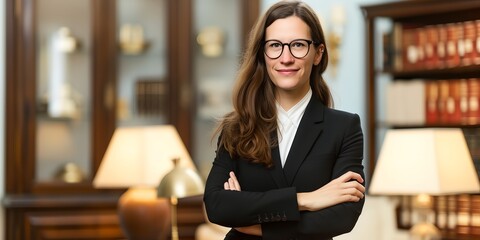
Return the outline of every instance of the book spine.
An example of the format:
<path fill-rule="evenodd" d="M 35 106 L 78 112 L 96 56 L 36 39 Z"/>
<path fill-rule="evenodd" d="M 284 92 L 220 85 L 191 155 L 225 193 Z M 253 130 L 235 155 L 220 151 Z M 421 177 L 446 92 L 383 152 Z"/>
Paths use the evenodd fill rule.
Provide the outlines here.
<path fill-rule="evenodd" d="M 425 99 L 426 119 L 426 123 L 429 124 L 434 124 L 438 122 L 438 104 L 439 88 L 437 82 L 437 81 L 430 80 L 425 82 Z"/>
<path fill-rule="evenodd" d="M 414 70 L 416 66 L 419 59 L 418 60 L 418 55 L 416 39 L 415 29 L 411 29 L 405 28 L 402 32 L 403 58 L 403 70 L 408 71 Z"/>
<path fill-rule="evenodd" d="M 475 53 L 475 64 L 480 64 L 480 20 L 476 20 L 475 22 L 476 36 L 476 41 L 474 41 L 474 48 L 476 52 Z"/>
<path fill-rule="evenodd" d="M 446 25 L 440 24 L 441 25 L 437 25 L 438 37 L 437 49 L 436 50 L 438 58 L 437 59 L 437 64 L 436 68 L 440 69 L 445 67 L 447 56 L 447 32 Z"/>
<path fill-rule="evenodd" d="M 460 61 L 459 62 L 458 43 L 458 33 L 457 29 L 456 24 L 452 23 L 450 23 L 446 25 L 447 33 L 447 43 L 446 45 L 447 55 L 446 59 L 447 67 L 450 68 L 458 66 Z"/>
<path fill-rule="evenodd" d="M 426 27 L 425 28 L 426 36 L 426 40 L 424 48 L 425 56 L 425 68 L 430 69 L 436 68 L 437 64 L 438 58 L 436 50 L 438 41 L 439 41 L 438 30 L 436 26 L 431 25 Z"/>
<path fill-rule="evenodd" d="M 396 71 L 399 71 L 404 70 L 403 61 L 403 31 L 402 26 L 400 23 L 396 23 L 393 27 L 393 52 L 392 54 L 394 55 L 393 60 L 393 66 Z"/>
<path fill-rule="evenodd" d="M 468 124 L 475 124 L 479 123 L 480 117 L 480 85 L 479 81 L 480 81 L 478 78 L 472 78 L 468 79 Z"/>
<path fill-rule="evenodd" d="M 447 80 L 440 80 L 438 81 L 439 85 L 439 89 L 438 108 L 439 119 L 438 123 L 445 124 L 449 122 L 448 111 L 447 106 L 448 108 L 449 94 L 449 81 Z"/>
<path fill-rule="evenodd" d="M 464 55 L 462 59 L 462 65 L 468 66 L 474 64 L 477 56 L 476 49 L 476 33 L 475 22 L 473 21 L 468 21 L 463 23 L 464 35 Z"/>
<path fill-rule="evenodd" d="M 447 108 L 448 122 L 451 124 L 457 124 L 461 123 L 462 115 L 461 116 L 460 101 L 460 81 L 458 80 L 450 80 L 449 83 L 449 96 L 447 102 Z"/>
<path fill-rule="evenodd" d="M 458 79 L 459 85 L 460 101 L 459 105 L 460 111 L 460 123 L 463 124 L 467 124 L 468 122 L 468 83 L 466 79 L 460 79 L 459 81 Z"/>

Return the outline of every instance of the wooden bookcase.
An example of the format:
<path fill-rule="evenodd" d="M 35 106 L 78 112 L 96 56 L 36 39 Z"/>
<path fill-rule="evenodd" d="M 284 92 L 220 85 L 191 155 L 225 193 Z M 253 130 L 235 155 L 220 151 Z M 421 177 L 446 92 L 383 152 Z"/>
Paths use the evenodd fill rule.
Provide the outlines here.
<path fill-rule="evenodd" d="M 476 22 L 480 25 L 480 1 L 474 0 L 423 0 L 421 1 L 404 1 L 362 6 L 365 21 L 366 77 L 366 99 L 367 109 L 366 130 L 368 170 L 368 176 L 371 180 L 385 130 L 392 128 L 413 128 L 446 127 L 462 128 L 468 137 L 480 140 L 480 121 L 462 122 L 423 122 L 411 124 L 403 124 L 398 122 L 394 124 L 385 121 L 385 95 L 389 83 L 401 81 L 410 82 L 414 80 L 422 82 L 434 82 L 441 80 L 449 82 L 461 79 L 480 79 L 480 63 L 463 63 L 461 59 L 464 52 L 451 57 L 456 62 L 443 66 L 432 66 L 426 64 L 426 54 L 418 60 L 420 52 L 409 52 L 408 45 L 408 30 L 422 32 L 418 35 L 413 34 L 413 44 L 425 48 L 426 44 L 423 29 L 432 28 L 447 28 L 467 22 Z M 480 239 L 480 226 L 478 222 L 480 215 L 480 195 L 463 195 L 448 197 L 436 197 L 433 209 L 435 213 L 435 223 L 441 229 L 443 239 Z M 398 213 L 410 208 L 410 199 L 398 208 Z M 396 217 L 400 228 L 408 228 L 409 224 L 403 224 L 400 214 Z M 478 158 L 478 149 L 471 149 L 473 156 Z M 442 224 L 445 218 L 452 220 L 453 224 Z M 480 41 L 474 41 L 474 47 L 480 49 Z M 476 28 L 476 36 L 480 38 L 480 26 Z M 422 100 L 416 103 L 420 106 L 425 106 L 426 102 Z M 471 89 L 480 95 L 480 90 Z M 439 60 L 446 60 L 447 56 Z M 479 50 L 476 56 L 480 57 Z M 384 34 L 390 32 L 394 34 Z"/>

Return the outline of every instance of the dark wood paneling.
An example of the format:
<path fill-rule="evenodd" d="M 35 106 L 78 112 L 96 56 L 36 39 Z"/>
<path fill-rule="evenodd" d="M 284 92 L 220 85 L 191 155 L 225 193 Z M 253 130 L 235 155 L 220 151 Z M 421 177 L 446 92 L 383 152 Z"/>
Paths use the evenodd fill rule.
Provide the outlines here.
<path fill-rule="evenodd" d="M 34 167 L 27 162 L 31 158 L 34 151 L 32 144 L 35 138 L 33 128 L 35 112 L 35 105 L 32 106 L 32 101 L 35 97 L 35 87 L 30 85 L 35 79 L 35 65 L 34 41 L 32 33 L 34 31 L 32 22 L 33 14 L 33 4 L 31 0 L 19 0 L 15 1 L 7 1 L 6 8 L 7 38 L 6 59 L 6 99 L 7 103 L 6 110 L 6 170 L 6 191 L 13 193 L 22 193 L 30 191 L 31 187 L 29 183 L 34 171 Z"/>
<path fill-rule="evenodd" d="M 27 224 L 26 229 L 29 229 L 26 239 L 64 240 L 85 239 L 96 239 L 100 240 L 107 239 L 120 239 L 124 237 L 119 225 L 118 216 L 114 210 L 98 212 L 68 212 L 63 210 L 60 212 L 42 212 L 26 213 L 25 220 Z"/>
<path fill-rule="evenodd" d="M 114 239 L 112 238 L 103 238 L 103 236 L 114 235 L 118 238 L 123 236 L 120 229 L 116 212 L 117 202 L 119 195 L 94 194 L 90 195 L 66 196 L 49 196 L 27 195 L 23 194 L 21 195 L 7 195 L 3 200 L 3 204 L 6 210 L 7 222 L 7 239 L 18 240 L 68 239 Z M 73 231 L 84 232 L 64 238 L 58 238 L 64 233 Z M 90 237 L 80 238 L 81 235 Z"/>
<path fill-rule="evenodd" d="M 176 126 L 180 136 L 184 142 L 187 148 L 191 153 L 193 141 L 191 136 L 192 128 L 192 121 L 195 112 L 193 103 L 195 96 L 192 69 L 192 49 L 193 44 L 192 25 L 192 0 L 177 0 L 175 1 L 167 1 L 168 23 L 168 56 L 167 66 L 168 72 L 168 79 L 170 92 L 169 114 L 169 122 Z"/>
<path fill-rule="evenodd" d="M 92 96 L 92 120 L 93 126 L 91 130 L 92 141 L 92 173 L 95 174 L 99 166 L 116 126 L 117 72 L 117 46 L 116 17 L 117 13 L 116 6 L 116 0 L 104 0 L 100 1 L 94 0 L 90 0 L 92 7 L 92 26 L 93 48 L 91 64 L 92 76 L 91 88 Z"/>
<path fill-rule="evenodd" d="M 95 194 L 91 195 L 83 195 L 63 197 L 61 198 L 54 196 L 18 195 L 17 196 L 11 195 L 6 197 L 3 202 L 6 209 L 7 217 L 7 229 L 12 230 L 6 239 L 19 240 L 69 240 L 80 239 L 91 240 L 122 239 L 124 236 L 121 230 L 117 213 L 117 202 L 120 195 L 114 195 Z M 203 206 L 202 195 L 179 199 L 178 208 L 178 223 L 179 235 L 182 240 L 194 240 L 196 228 L 205 221 Z"/>
<path fill-rule="evenodd" d="M 254 25 L 258 18 L 260 13 L 260 1 L 258 0 L 249 0 L 247 1 L 241 1 L 241 11 L 242 9 L 241 17 L 242 15 L 241 23 L 242 33 L 241 31 L 243 37 L 242 46 L 242 50 L 243 50 L 248 39 L 249 38 L 249 34 Z"/>

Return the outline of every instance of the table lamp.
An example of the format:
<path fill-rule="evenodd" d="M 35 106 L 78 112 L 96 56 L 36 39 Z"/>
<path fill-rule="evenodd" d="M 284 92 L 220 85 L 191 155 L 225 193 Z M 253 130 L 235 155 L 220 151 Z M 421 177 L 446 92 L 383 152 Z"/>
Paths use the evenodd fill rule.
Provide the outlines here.
<path fill-rule="evenodd" d="M 369 193 L 373 195 L 412 195 L 417 196 L 418 201 L 428 200 L 430 195 L 452 195 L 466 193 L 478 193 L 480 189 L 479 181 L 465 138 L 461 129 L 448 128 L 427 128 L 423 129 L 392 129 L 387 131 L 376 165 L 369 189 Z M 438 237 L 439 233 L 437 228 L 423 219 L 409 230 L 415 238 L 426 239 Z"/>
<path fill-rule="evenodd" d="M 177 222 L 177 209 L 178 198 L 180 198 L 202 194 L 204 190 L 203 182 L 200 176 L 194 169 L 183 167 L 178 164 L 179 159 L 173 159 L 174 167 L 168 174 L 164 176 L 158 187 L 157 192 L 158 197 L 163 197 L 170 198 L 171 208 L 171 240 L 179 240 Z"/>
<path fill-rule="evenodd" d="M 123 232 L 129 240 L 152 240 L 165 239 L 168 233 L 168 227 L 170 223 L 170 212 L 168 199 L 157 198 L 156 188 L 162 179 L 174 166 L 172 159 L 179 159 L 178 166 L 192 170 L 196 169 L 175 127 L 171 125 L 155 125 L 151 126 L 119 127 L 115 131 L 93 181 L 94 188 L 129 188 L 118 200 L 118 210 L 120 222 Z"/>

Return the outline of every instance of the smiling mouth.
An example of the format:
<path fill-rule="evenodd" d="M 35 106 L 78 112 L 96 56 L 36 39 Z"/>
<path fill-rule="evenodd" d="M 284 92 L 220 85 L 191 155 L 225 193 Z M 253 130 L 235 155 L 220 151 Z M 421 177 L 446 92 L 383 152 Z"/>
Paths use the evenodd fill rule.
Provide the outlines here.
<path fill-rule="evenodd" d="M 283 73 L 290 73 L 298 71 L 297 69 L 277 69 L 278 72 Z"/>

